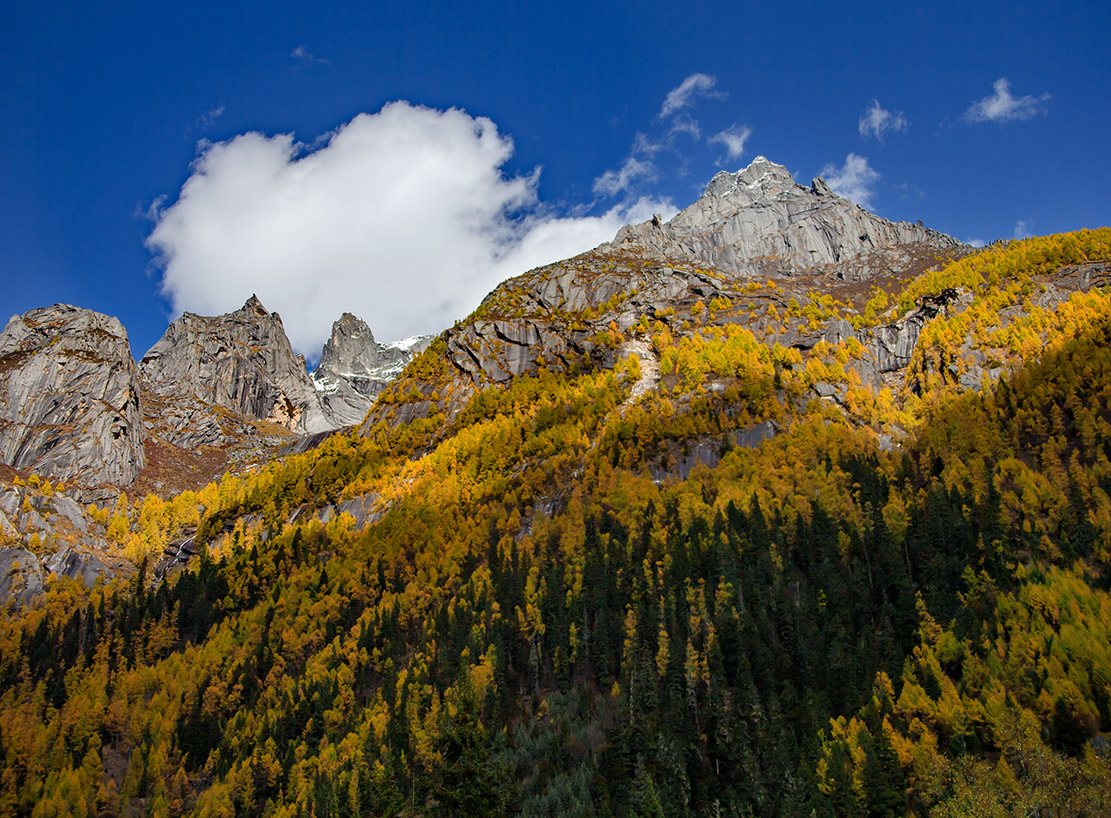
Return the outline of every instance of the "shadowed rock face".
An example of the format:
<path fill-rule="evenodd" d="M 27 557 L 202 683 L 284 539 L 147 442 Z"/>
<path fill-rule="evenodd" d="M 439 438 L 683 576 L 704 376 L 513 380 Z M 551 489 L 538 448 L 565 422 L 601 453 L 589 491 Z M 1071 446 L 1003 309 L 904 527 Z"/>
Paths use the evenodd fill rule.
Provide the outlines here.
<path fill-rule="evenodd" d="M 306 371 L 303 357 L 294 355 L 278 314 L 268 312 L 253 295 L 241 309 L 223 316 L 205 317 L 187 313 L 172 323 L 163 336 L 145 355 L 139 365 L 145 388 L 162 395 L 190 395 L 202 403 L 225 408 L 244 416 L 269 421 L 297 433 L 314 433 L 335 427 L 327 419 L 314 386 Z"/>
<path fill-rule="evenodd" d="M 418 337 L 391 344 L 379 344 L 365 322 L 350 313 L 345 313 L 333 326 L 331 337 L 324 346 L 319 364 L 312 376 L 325 411 L 335 426 L 354 425 L 362 421 L 375 398 L 400 372 L 411 359 L 428 345 L 431 336 Z"/>
<path fill-rule="evenodd" d="M 806 272 L 839 272 L 846 278 L 866 278 L 875 273 L 900 266 L 906 249 L 928 247 L 942 253 L 965 248 L 959 241 L 918 224 L 889 222 L 836 195 L 820 177 L 809 188 L 796 184 L 786 168 L 759 156 L 745 169 L 736 173 L 720 172 L 712 179 L 702 197 L 665 224 L 657 219 L 621 229 L 612 243 L 602 248 L 641 250 L 663 260 L 706 266 L 724 273 L 738 275 L 782 275 Z"/>
<path fill-rule="evenodd" d="M 125 330 L 116 318 L 66 305 L 56 305 L 13 317 L 0 336 L 0 462 L 55 478 L 91 486 L 106 483 L 129 486 L 145 464 L 136 372 Z"/>

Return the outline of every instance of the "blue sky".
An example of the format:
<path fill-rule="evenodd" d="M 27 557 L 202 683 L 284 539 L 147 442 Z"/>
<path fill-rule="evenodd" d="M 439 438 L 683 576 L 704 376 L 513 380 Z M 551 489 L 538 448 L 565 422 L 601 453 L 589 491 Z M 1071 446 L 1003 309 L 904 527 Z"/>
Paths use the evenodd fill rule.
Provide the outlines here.
<path fill-rule="evenodd" d="M 628 3 L 309 4 L 278 2 L 233 4 L 9 3 L 0 37 L 0 303 L 4 316 L 63 300 L 118 316 L 128 329 L 136 358 L 158 339 L 175 310 L 221 311 L 238 307 L 252 292 L 281 313 L 296 347 L 312 356 L 343 308 L 363 315 L 381 340 L 441 328 L 467 313 L 498 279 L 609 237 L 622 220 L 688 205 L 718 169 L 737 170 L 759 153 L 787 166 L 801 183 L 822 173 L 884 217 L 922 221 L 962 239 L 991 240 L 1110 224 L 1111 16 L 1106 3 Z"/>

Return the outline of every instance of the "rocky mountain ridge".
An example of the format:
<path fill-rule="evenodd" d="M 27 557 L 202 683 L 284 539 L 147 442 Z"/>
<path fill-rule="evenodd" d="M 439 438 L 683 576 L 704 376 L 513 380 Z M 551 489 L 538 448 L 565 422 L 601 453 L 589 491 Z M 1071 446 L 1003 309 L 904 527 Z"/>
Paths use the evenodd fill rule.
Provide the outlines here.
<path fill-rule="evenodd" d="M 657 217 L 642 224 L 624 227 L 604 250 L 638 250 L 666 262 L 701 265 L 731 276 L 793 275 L 828 271 L 862 281 L 886 270 L 903 268 L 923 250 L 949 254 L 967 249 L 960 241 L 918 223 L 890 222 L 873 214 L 833 192 L 824 180 L 816 177 L 809 188 L 797 184 L 786 168 L 759 156 L 743 170 L 734 173 L 722 171 L 713 177 L 701 198 L 665 223 Z"/>
<path fill-rule="evenodd" d="M 131 357 L 127 334 L 118 319 L 61 303 L 13 317 L 0 335 L 0 461 L 17 469 L 32 470 L 85 485 L 110 484 L 131 485 L 145 464 L 139 405 L 138 374 Z"/>
<path fill-rule="evenodd" d="M 266 460 L 296 437 L 334 430 L 361 421 L 374 396 L 428 340 L 420 337 L 381 346 L 360 319 L 349 315 L 338 321 L 314 377 L 307 373 L 303 356 L 293 354 L 278 313 L 270 313 L 254 295 L 238 311 L 215 317 L 186 313 L 170 324 L 162 338 L 135 365 L 124 329 L 118 319 L 69 305 L 57 305 L 14 316 L 0 336 L 0 462 L 15 469 L 84 487 L 89 498 L 102 486 L 130 488 L 149 465 L 168 458 L 168 447 L 178 459 L 219 451 L 234 456 L 218 458 L 219 464 Z M 158 478 L 146 488 L 159 489 Z"/>
<path fill-rule="evenodd" d="M 188 397 L 201 404 L 227 409 L 238 415 L 270 422 L 293 433 L 314 433 L 333 428 L 323 410 L 302 356 L 293 353 L 278 314 L 268 312 L 254 295 L 238 310 L 222 316 L 206 317 L 186 313 L 171 323 L 160 340 L 145 354 L 138 365 L 147 391 L 165 397 Z M 168 427 L 165 440 L 190 447 L 213 443 L 198 434 L 194 417 L 176 427 Z"/>
<path fill-rule="evenodd" d="M 848 407 L 846 371 L 870 391 L 913 388 L 927 373 L 911 365 L 923 330 L 935 318 L 956 315 L 967 308 L 972 295 L 959 287 L 942 288 L 876 318 L 872 295 L 897 292 L 928 269 L 937 270 L 970 250 L 949 237 L 912 225 L 893 225 L 836 196 L 816 180 L 809 190 L 795 184 L 783 168 L 761 159 L 736 174 L 718 174 L 704 197 L 666 225 L 652 223 L 623 229 L 614 242 L 572 259 L 530 271 L 498 286 L 473 314 L 436 338 L 380 345 L 364 322 L 349 314 L 339 319 L 311 379 L 285 338 L 280 319 L 253 297 L 239 311 L 223 317 L 182 316 L 144 358 L 138 370 L 147 455 L 158 477 L 136 485 L 140 492 L 189 486 L 189 480 L 316 446 L 328 430 L 364 420 L 360 432 L 367 435 L 385 418 L 396 427 L 441 414 L 448 423 L 476 392 L 545 370 L 567 373 L 615 368 L 631 354 L 639 358 L 644 376 L 633 391 L 637 399 L 676 381 L 655 347 L 659 333 L 680 339 L 708 329 L 742 326 L 770 349 L 819 360 L 833 348 L 852 351 L 841 370 L 807 385 L 813 398 Z M 969 348 L 965 368 L 951 376 L 974 388 L 985 375 L 997 375 L 990 352 Z M 678 454 L 680 466 L 654 466 L 662 480 L 676 467 L 681 476 L 696 462 L 711 463 L 715 444 L 701 444 Z M 1083 276 L 1064 279 L 1043 299 L 1048 307 L 1094 284 Z M 737 446 L 774 436 L 777 424 L 767 423 L 731 434 Z M 379 514 L 371 498 L 353 497 L 345 505 L 363 523 Z M 421 357 L 397 389 L 386 387 L 411 357 Z M 189 465 L 178 483 L 165 463 Z M 767 251 L 806 248 L 806 257 L 786 251 L 772 258 Z M 729 252 L 717 251 L 730 236 L 740 237 Z M 852 240 L 851 233 L 863 224 L 871 232 Z M 898 430 L 890 431 L 885 445 L 898 445 Z"/>
<path fill-rule="evenodd" d="M 135 365 L 126 333 L 118 319 L 73 306 L 57 305 L 13 317 L 0 336 L 0 569 L 0 598 L 27 601 L 41 590 L 47 574 L 78 577 L 90 585 L 99 576 L 133 569 L 107 531 L 85 508 L 86 502 L 109 508 L 122 491 L 168 495 L 203 485 L 223 473 L 271 460 L 299 439 L 358 423 L 383 385 L 428 341 L 421 338 L 380 346 L 361 320 L 349 315 L 339 321 L 313 381 L 302 357 L 293 353 L 279 318 L 253 296 L 237 312 L 208 318 L 187 313 L 170 324 L 163 337 Z"/>
<path fill-rule="evenodd" d="M 331 336 L 324 346 L 318 365 L 311 376 L 326 415 L 341 426 L 358 424 L 362 421 L 376 396 L 397 376 L 412 357 L 420 352 L 430 343 L 432 336 L 419 336 L 388 344 L 379 344 L 364 320 L 346 312 L 333 325 Z"/>

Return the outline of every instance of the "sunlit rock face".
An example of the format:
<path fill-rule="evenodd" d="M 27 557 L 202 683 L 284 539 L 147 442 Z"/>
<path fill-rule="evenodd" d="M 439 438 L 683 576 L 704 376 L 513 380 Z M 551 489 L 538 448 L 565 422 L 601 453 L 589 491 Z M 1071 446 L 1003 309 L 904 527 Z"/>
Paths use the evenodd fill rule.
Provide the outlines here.
<path fill-rule="evenodd" d="M 401 371 L 410 360 L 427 346 L 433 336 L 419 336 L 388 344 L 378 344 L 371 330 L 363 320 L 349 313 L 345 313 L 333 325 L 332 334 L 323 349 L 319 364 L 312 374 L 326 414 L 336 426 L 347 426 L 360 423 L 376 397 Z"/>
<path fill-rule="evenodd" d="M 816 272 L 838 272 L 847 278 L 864 278 L 906 265 L 904 256 L 927 249 L 943 252 L 965 249 L 963 243 L 919 223 L 891 222 L 868 212 L 832 191 L 821 177 L 814 179 L 810 188 L 797 184 L 785 167 L 758 156 L 748 167 L 735 173 L 721 172 L 714 176 L 702 197 L 665 223 L 658 219 L 620 229 L 613 242 L 603 248 L 640 250 L 658 258 L 686 264 L 700 264 L 723 273 L 738 275 L 781 275 Z"/>
<path fill-rule="evenodd" d="M 239 415 L 270 422 L 296 433 L 314 433 L 334 428 L 327 418 L 302 356 L 294 355 L 278 313 L 269 313 L 253 295 L 240 310 L 221 316 L 204 317 L 186 313 L 171 324 L 164 335 L 144 356 L 139 365 L 145 390 L 176 397 L 189 396 L 204 404 L 226 408 Z M 172 439 L 178 445 L 185 445 L 188 441 Z"/>
<path fill-rule="evenodd" d="M 89 486 L 107 483 L 122 486 L 131 485 L 145 464 L 136 371 L 125 330 L 117 319 L 85 309 L 59 304 L 12 317 L 0 337 L 0 461 L 18 469 Z"/>

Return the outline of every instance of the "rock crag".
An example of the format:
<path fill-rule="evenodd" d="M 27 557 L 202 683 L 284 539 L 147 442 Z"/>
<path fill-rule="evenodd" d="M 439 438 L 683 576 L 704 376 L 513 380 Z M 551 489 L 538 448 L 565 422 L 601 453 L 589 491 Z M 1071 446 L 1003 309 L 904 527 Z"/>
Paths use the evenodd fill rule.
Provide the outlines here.
<path fill-rule="evenodd" d="M 253 295 L 240 310 L 221 316 L 207 317 L 186 313 L 172 323 L 163 336 L 144 356 L 139 366 L 144 389 L 159 395 L 190 396 L 200 403 L 223 408 L 243 417 L 267 421 L 295 433 L 314 433 L 332 428 L 306 370 L 303 357 L 293 353 L 278 313 L 269 313 Z M 196 445 L 198 441 L 184 439 L 181 434 L 196 435 L 198 431 L 191 418 L 185 418 L 179 433 L 171 431 L 169 441 L 178 445 Z"/>
<path fill-rule="evenodd" d="M 122 486 L 130 485 L 145 464 L 136 369 L 132 360 L 127 334 L 118 319 L 84 309 L 61 304 L 12 317 L 0 337 L 0 461 L 17 469 L 37 472 L 48 477 L 93 486 L 105 483 Z"/>
<path fill-rule="evenodd" d="M 420 336 L 389 344 L 379 344 L 367 324 L 361 319 L 348 312 L 333 324 L 332 334 L 324 346 L 319 364 L 312 374 L 324 411 L 334 425 L 338 427 L 354 425 L 362 421 L 375 398 L 401 371 L 408 362 L 428 345 L 432 336 Z"/>
<path fill-rule="evenodd" d="M 721 172 L 714 176 L 702 197 L 665 223 L 656 218 L 647 222 L 622 228 L 607 249 L 633 249 L 679 264 L 704 266 L 731 275 L 784 275 L 815 272 L 836 272 L 847 278 L 863 279 L 886 270 L 903 268 L 912 257 L 926 250 L 942 254 L 965 251 L 965 246 L 953 238 L 919 224 L 890 222 L 835 194 L 821 178 L 814 179 L 810 188 L 797 184 L 785 167 L 758 156 L 748 167 L 735 173 Z"/>

